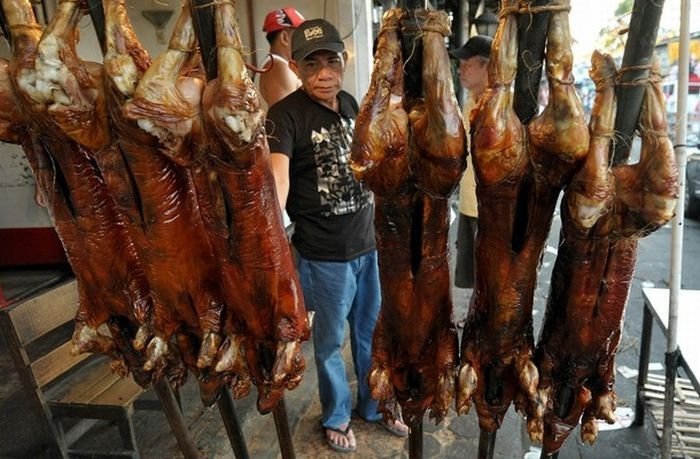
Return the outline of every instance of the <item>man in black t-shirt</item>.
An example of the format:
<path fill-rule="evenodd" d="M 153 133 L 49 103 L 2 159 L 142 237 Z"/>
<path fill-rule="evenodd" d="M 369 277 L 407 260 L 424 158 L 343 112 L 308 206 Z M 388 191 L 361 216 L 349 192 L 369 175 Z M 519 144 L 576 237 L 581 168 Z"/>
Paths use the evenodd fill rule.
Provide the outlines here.
<path fill-rule="evenodd" d="M 314 348 L 322 410 L 322 420 L 328 445 L 337 451 L 348 452 L 356 450 L 356 440 L 350 426 L 352 398 L 341 353 L 347 320 L 350 327 L 351 346 L 358 384 L 357 411 L 363 419 L 382 422 L 377 410 L 377 402 L 371 399 L 367 378 L 371 363 L 372 336 L 380 306 L 380 291 L 373 223 L 373 194 L 356 180 L 349 166 L 350 147 L 358 105 L 353 97 L 341 89 L 347 54 L 337 30 L 323 18 L 305 21 L 293 34 L 290 67 L 300 78 L 303 86 L 270 108 L 266 125 L 273 171 L 281 207 L 286 209 L 295 226 L 292 241 L 298 252 L 298 269 L 307 308 L 315 312 L 313 327 Z M 384 425 L 397 435 L 406 436 L 408 428 L 400 421 Z"/>

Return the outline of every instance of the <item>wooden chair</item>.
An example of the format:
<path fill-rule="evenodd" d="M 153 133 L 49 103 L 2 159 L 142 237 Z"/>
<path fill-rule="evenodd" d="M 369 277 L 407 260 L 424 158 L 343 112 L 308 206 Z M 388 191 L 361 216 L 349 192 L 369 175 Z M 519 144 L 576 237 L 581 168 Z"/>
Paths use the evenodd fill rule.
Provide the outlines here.
<path fill-rule="evenodd" d="M 0 329 L 5 337 L 11 354 L 24 387 L 31 393 L 31 403 L 44 421 L 44 427 L 55 442 L 55 448 L 63 458 L 71 455 L 94 456 L 139 457 L 132 417 L 137 400 L 145 391 L 131 378 L 121 378 L 110 371 L 110 361 L 107 357 L 87 354 L 70 356 L 70 332 L 78 303 L 78 297 L 75 279 L 71 280 L 34 297 L 0 310 Z M 106 450 L 95 451 L 74 449 L 73 444 L 101 420 L 112 421 L 118 427 L 123 446 L 122 450 Z M 159 401 L 146 401 L 140 408 L 152 409 L 161 407 Z"/>

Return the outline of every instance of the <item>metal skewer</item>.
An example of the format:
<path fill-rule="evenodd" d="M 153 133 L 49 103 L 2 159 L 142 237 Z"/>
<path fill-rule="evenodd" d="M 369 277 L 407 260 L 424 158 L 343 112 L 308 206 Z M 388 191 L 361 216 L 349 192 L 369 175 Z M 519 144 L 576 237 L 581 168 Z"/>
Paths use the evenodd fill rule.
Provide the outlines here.
<path fill-rule="evenodd" d="M 154 384 L 154 389 L 162 405 L 164 412 L 174 434 L 180 450 L 186 459 L 199 459 L 202 457 L 199 451 L 196 447 L 188 429 L 184 418 L 171 387 L 165 379 L 161 378 L 158 382 Z"/>
<path fill-rule="evenodd" d="M 285 405 L 284 398 L 281 398 L 273 410 L 273 414 L 281 455 L 283 459 L 294 459 L 295 455 L 294 448 Z"/>
<path fill-rule="evenodd" d="M 409 458 L 414 459 L 422 459 L 423 455 L 423 424 L 422 419 L 419 419 L 415 425 L 410 426 L 409 433 Z"/>
<path fill-rule="evenodd" d="M 233 398 L 229 389 L 225 386 L 217 402 L 217 406 L 221 416 L 234 454 L 237 459 L 246 459 L 250 458 L 240 423 L 237 416 L 233 402 Z"/>
<path fill-rule="evenodd" d="M 478 459 L 492 459 L 494 455 L 496 437 L 497 435 L 497 431 L 491 432 L 486 431 L 482 429 L 480 433 L 478 448 Z"/>

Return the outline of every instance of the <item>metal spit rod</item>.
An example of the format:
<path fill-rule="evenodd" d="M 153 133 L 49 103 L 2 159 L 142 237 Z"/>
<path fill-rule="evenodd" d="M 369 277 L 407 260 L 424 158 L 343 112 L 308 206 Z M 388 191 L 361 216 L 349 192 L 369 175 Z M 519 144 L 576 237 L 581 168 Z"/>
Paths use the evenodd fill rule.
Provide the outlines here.
<path fill-rule="evenodd" d="M 171 388 L 168 382 L 162 377 L 153 387 L 162 405 L 165 414 L 181 451 L 186 459 L 200 459 L 202 457 L 194 442 L 186 425 L 186 422 Z"/>
<path fill-rule="evenodd" d="M 422 459 L 423 455 L 423 424 L 422 420 L 418 420 L 414 426 L 410 426 L 409 433 L 409 458 L 414 459 Z"/>
<path fill-rule="evenodd" d="M 492 459 L 494 456 L 495 446 L 497 431 L 491 432 L 486 431 L 482 429 L 480 433 L 478 448 L 478 459 Z"/>
<path fill-rule="evenodd" d="M 273 415 L 278 438 L 282 459 L 294 459 L 295 455 L 294 448 L 285 405 L 284 398 L 281 398 L 273 410 Z"/>
<path fill-rule="evenodd" d="M 233 398 L 229 389 L 224 387 L 217 403 L 218 408 L 228 436 L 234 455 L 238 459 L 247 459 L 250 457 L 243 434 L 241 425 L 238 419 L 233 402 Z"/>

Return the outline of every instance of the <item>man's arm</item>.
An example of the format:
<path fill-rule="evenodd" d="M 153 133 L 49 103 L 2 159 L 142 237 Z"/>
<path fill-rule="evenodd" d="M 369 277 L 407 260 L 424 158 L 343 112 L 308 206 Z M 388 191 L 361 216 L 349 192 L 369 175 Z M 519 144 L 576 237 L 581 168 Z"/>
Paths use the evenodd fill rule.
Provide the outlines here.
<path fill-rule="evenodd" d="M 260 75 L 260 81 L 259 86 L 261 95 L 268 105 L 270 107 L 283 98 L 297 89 L 300 85 L 298 77 L 289 69 L 287 65 L 278 59 L 274 59 L 272 67 L 269 71 Z"/>
<path fill-rule="evenodd" d="M 271 164 L 274 177 L 277 195 L 281 210 L 285 209 L 290 186 L 289 175 L 289 165 L 290 161 L 289 157 L 282 153 L 276 152 L 271 152 Z"/>

